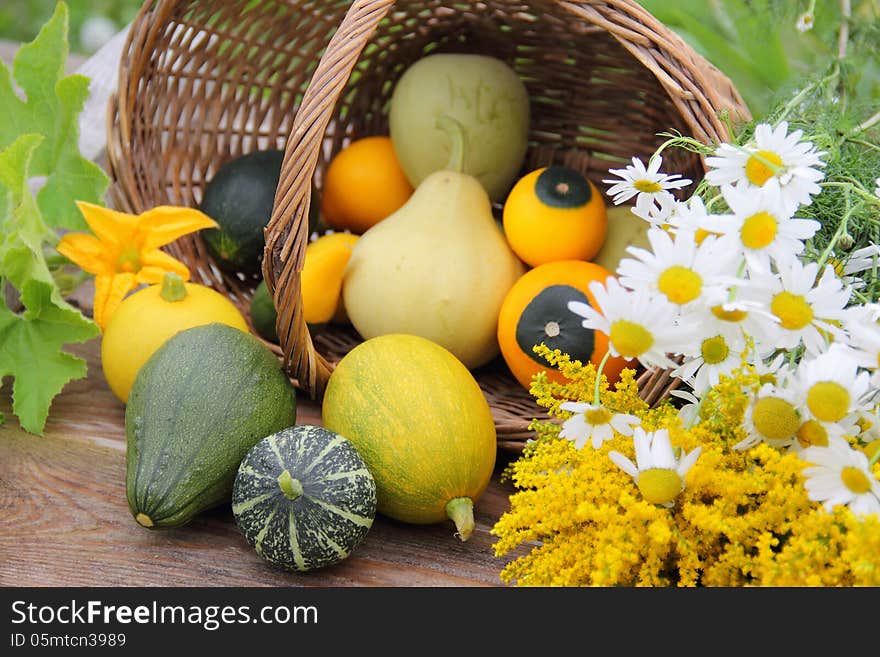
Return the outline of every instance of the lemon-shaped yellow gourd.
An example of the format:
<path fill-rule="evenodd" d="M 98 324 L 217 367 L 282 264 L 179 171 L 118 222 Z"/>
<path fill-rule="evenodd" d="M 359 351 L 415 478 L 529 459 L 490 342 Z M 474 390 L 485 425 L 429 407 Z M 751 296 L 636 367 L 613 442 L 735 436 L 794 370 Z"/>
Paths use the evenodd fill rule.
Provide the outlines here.
<path fill-rule="evenodd" d="M 101 347 L 102 370 L 111 389 L 122 402 L 127 402 L 131 387 L 140 368 L 158 348 L 174 335 L 188 328 L 216 322 L 249 332 L 246 320 L 229 299 L 211 288 L 198 284 L 185 282 L 176 274 L 166 273 L 162 285 L 153 285 L 138 291 L 124 299 L 112 316 L 104 330 Z"/>
<path fill-rule="evenodd" d="M 512 249 L 520 259 L 533 267 L 549 262 L 565 260 L 590 260 L 599 252 L 606 238 L 607 219 L 605 202 L 595 185 L 579 172 L 563 166 L 551 166 L 532 171 L 517 182 L 506 199 L 503 211 L 503 224 L 505 235 Z"/>

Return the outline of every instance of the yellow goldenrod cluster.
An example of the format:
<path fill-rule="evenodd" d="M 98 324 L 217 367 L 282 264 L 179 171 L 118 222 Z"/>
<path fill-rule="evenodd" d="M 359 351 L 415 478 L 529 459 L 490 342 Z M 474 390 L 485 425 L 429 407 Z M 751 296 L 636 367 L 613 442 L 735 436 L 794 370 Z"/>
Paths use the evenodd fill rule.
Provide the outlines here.
<path fill-rule="evenodd" d="M 551 419 L 532 423 L 538 437 L 506 471 L 517 490 L 510 498 L 511 506 L 494 527 L 496 556 L 518 553 L 500 573 L 504 582 L 530 586 L 873 586 L 880 585 L 880 516 L 858 516 L 847 506 L 837 506 L 830 512 L 807 496 L 803 472 L 807 464 L 797 451 L 779 449 L 762 441 L 748 450 L 732 449 L 743 437 L 742 423 L 748 398 L 763 381 L 750 367 L 721 379 L 699 408 L 699 420 L 686 425 L 671 402 L 649 409 L 639 398 L 632 370 L 626 370 L 613 392 L 602 378 L 597 402 L 614 413 L 634 414 L 646 431 L 667 431 L 674 454 L 699 454 L 683 475 L 683 488 L 669 505 L 648 502 L 634 479 L 609 456 L 617 452 L 624 460 L 634 458 L 634 438 L 617 432 L 597 448 L 580 448 L 560 437 L 561 425 L 552 418 L 571 415 L 559 406 L 568 401 L 596 403 L 596 369 L 570 360 L 563 354 L 541 347 L 535 350 L 566 375 L 567 383 L 553 383 L 538 374 L 530 389 L 538 404 L 547 409 Z M 880 477 L 880 463 L 874 463 L 872 473 Z"/>

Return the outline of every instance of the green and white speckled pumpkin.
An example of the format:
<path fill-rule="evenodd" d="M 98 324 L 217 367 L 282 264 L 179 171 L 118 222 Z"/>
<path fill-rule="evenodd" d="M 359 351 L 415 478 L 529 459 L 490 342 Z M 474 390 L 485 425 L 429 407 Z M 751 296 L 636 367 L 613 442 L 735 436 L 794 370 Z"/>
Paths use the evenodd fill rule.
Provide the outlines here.
<path fill-rule="evenodd" d="M 375 480 L 357 450 L 346 438 L 321 426 L 301 425 L 284 429 L 259 441 L 242 460 L 233 486 L 232 509 L 237 524 L 251 546 L 269 563 L 291 570 L 307 571 L 331 565 L 344 559 L 361 543 L 371 527 L 375 516 L 377 500 Z"/>

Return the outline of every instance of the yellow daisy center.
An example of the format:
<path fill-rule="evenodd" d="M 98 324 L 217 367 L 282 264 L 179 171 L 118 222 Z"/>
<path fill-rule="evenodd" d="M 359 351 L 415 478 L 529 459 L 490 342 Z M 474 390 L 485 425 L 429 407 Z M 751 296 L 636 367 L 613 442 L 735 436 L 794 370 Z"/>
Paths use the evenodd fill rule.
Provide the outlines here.
<path fill-rule="evenodd" d="M 749 158 L 745 166 L 745 173 L 748 180 L 753 184 L 757 186 L 762 186 L 771 178 L 775 175 L 774 169 L 767 165 L 764 161 L 771 163 L 775 167 L 780 167 L 783 163 L 781 157 L 772 151 L 760 150 Z"/>
<path fill-rule="evenodd" d="M 645 500 L 654 504 L 665 504 L 671 502 L 681 491 L 683 487 L 683 482 L 676 470 L 658 468 L 654 468 L 639 473 L 637 485 Z"/>
<path fill-rule="evenodd" d="M 605 408 L 599 408 L 595 409 L 589 409 L 584 412 L 584 417 L 587 424 L 594 425 L 602 425 L 606 424 L 611 420 L 612 416 L 611 412 Z"/>
<path fill-rule="evenodd" d="M 786 400 L 775 397 L 763 397 L 757 401 L 753 409 L 752 418 L 756 431 L 769 440 L 784 440 L 795 434 L 801 425 L 799 416 L 794 406 Z"/>
<path fill-rule="evenodd" d="M 810 324 L 814 316 L 813 309 L 803 296 L 784 291 L 773 296 L 770 306 L 770 310 L 780 321 L 782 327 L 789 330 L 799 330 Z"/>
<path fill-rule="evenodd" d="M 705 363 L 710 364 L 717 364 L 723 362 L 728 356 L 730 351 L 724 338 L 721 335 L 703 340 L 701 347 L 701 354 Z"/>
<path fill-rule="evenodd" d="M 863 447 L 863 451 L 866 455 L 870 462 L 880 449 L 880 440 L 876 440 Z"/>
<path fill-rule="evenodd" d="M 610 341 L 619 354 L 625 358 L 631 358 L 640 356 L 648 351 L 654 343 L 654 336 L 643 325 L 625 320 L 617 320 L 610 326 Z"/>
<path fill-rule="evenodd" d="M 776 236 L 778 231 L 778 223 L 775 217 L 767 212 L 763 211 L 755 214 L 747 218 L 744 222 L 740 232 L 742 242 L 747 248 L 754 249 L 761 249 L 765 248 L 772 243 Z"/>
<path fill-rule="evenodd" d="M 812 446 L 827 447 L 829 442 L 827 429 L 819 422 L 813 419 L 809 419 L 798 428 L 796 435 L 799 444 L 804 448 Z"/>
<path fill-rule="evenodd" d="M 117 260 L 118 271 L 129 273 L 139 271 L 141 268 L 140 253 L 138 249 L 130 247 L 121 252 Z"/>
<path fill-rule="evenodd" d="M 812 414 L 820 421 L 831 422 L 836 422 L 844 418 L 849 410 L 850 404 L 850 391 L 839 383 L 826 381 L 813 384 L 807 394 L 807 405 Z"/>
<path fill-rule="evenodd" d="M 662 186 L 657 182 L 645 179 L 640 179 L 633 182 L 633 186 L 638 192 L 645 193 L 656 193 L 662 191 Z"/>
<path fill-rule="evenodd" d="M 845 466 L 841 471 L 841 480 L 846 487 L 852 492 L 856 494 L 865 494 L 871 490 L 871 483 L 866 474 L 860 469 L 853 466 Z"/>
<path fill-rule="evenodd" d="M 734 323 L 740 322 L 746 319 L 748 315 L 748 312 L 743 310 L 724 310 L 723 305 L 718 305 L 711 308 L 712 314 L 717 318 L 723 321 Z"/>
<path fill-rule="evenodd" d="M 673 303 L 681 305 L 688 303 L 699 297 L 702 289 L 702 277 L 691 269 L 679 265 L 675 265 L 665 270 L 658 278 L 658 289 Z"/>

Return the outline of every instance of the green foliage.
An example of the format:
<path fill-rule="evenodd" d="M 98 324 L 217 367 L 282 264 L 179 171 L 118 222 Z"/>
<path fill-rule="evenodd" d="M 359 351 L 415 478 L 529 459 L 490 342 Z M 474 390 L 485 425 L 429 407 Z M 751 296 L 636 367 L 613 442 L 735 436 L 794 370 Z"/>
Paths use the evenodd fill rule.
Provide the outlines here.
<path fill-rule="evenodd" d="M 52 14 L 56 6 L 56 0 L 17 0 L 10 3 L 0 3 L 0 39 L 16 42 L 24 42 L 32 40 Z M 72 51 L 76 53 L 85 53 L 89 50 L 80 42 L 80 29 L 84 22 L 92 17 L 101 16 L 111 19 L 120 30 L 132 20 L 143 4 L 142 0 L 72 0 L 68 3 L 70 26 L 70 43 Z"/>
<path fill-rule="evenodd" d="M 843 19 L 840 0 L 675 0 L 640 0 L 640 4 L 677 33 L 731 79 L 756 117 L 763 116 L 788 93 L 801 86 L 803 79 L 824 74 L 840 57 L 839 35 Z M 853 99 L 866 103 L 880 96 L 880 57 L 877 52 L 880 41 L 880 6 L 876 0 L 851 0 L 851 17 L 846 21 L 848 36 L 842 61 L 843 77 Z M 798 20 L 809 10 L 812 3 L 813 28 L 801 32 L 797 26 Z"/>
<path fill-rule="evenodd" d="M 37 195 L 37 201 L 43 216 L 50 225 L 71 228 L 85 228 L 84 220 L 74 204 L 75 200 L 98 201 L 108 186 L 108 177 L 96 164 L 82 157 L 79 152 L 77 118 L 88 95 L 89 78 L 79 75 L 64 76 L 68 47 L 67 38 L 68 24 L 66 3 L 58 3 L 55 13 L 41 30 L 35 40 L 22 46 L 16 54 L 14 66 L 14 79 L 20 86 L 27 99 L 23 100 L 17 95 L 9 69 L 0 61 L 0 104 L 5 119 L 0 123 L 0 148 L 8 147 L 19 135 L 33 133 L 45 137 L 34 152 L 30 167 L 31 176 L 47 176 L 46 182 Z"/>
<path fill-rule="evenodd" d="M 64 274 L 54 260 L 58 257 L 52 247 L 58 242 L 54 226 L 82 226 L 74 199 L 99 203 L 108 178 L 97 166 L 81 157 L 78 151 L 77 118 L 88 91 L 88 80 L 80 76 L 62 77 L 67 55 L 67 7 L 59 2 L 54 15 L 34 41 L 20 48 L 15 60 L 15 78 L 27 96 L 27 100 L 19 99 L 7 68 L 0 63 L 0 105 L 5 119 L 0 125 L 0 292 L 0 378 L 13 377 L 13 411 L 26 431 L 42 433 L 52 400 L 69 381 L 86 376 L 86 362 L 63 351 L 64 344 L 86 341 L 99 333 L 96 325 L 66 301 L 56 279 Z M 46 182 L 35 199 L 30 187 L 34 176 L 46 176 Z"/>

